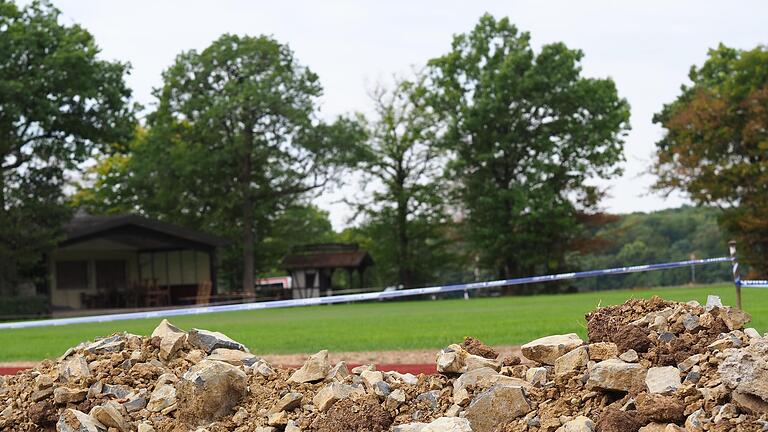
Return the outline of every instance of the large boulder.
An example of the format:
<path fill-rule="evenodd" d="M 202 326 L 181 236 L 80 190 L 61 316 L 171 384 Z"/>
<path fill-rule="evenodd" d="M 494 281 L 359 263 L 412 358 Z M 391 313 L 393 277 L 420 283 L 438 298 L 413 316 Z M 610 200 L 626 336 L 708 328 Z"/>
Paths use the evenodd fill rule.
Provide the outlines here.
<path fill-rule="evenodd" d="M 477 432 L 493 432 L 498 425 L 508 422 L 529 413 L 532 409 L 523 392 L 522 387 L 509 385 L 498 384 L 493 386 L 489 389 L 477 395 L 465 411 L 466 417 L 471 423 L 472 431 Z"/>
<path fill-rule="evenodd" d="M 191 424 L 198 424 L 215 420 L 230 413 L 246 394 L 247 376 L 241 369 L 230 364 L 211 360 L 203 360 L 186 371 L 178 384 L 178 393 L 180 417 Z"/>
<path fill-rule="evenodd" d="M 728 387 L 736 392 L 755 396 L 768 403 L 768 340 L 757 340 L 747 347 L 738 349 L 731 348 L 724 351 L 725 358 L 719 366 L 718 371 L 723 383 Z"/>
<path fill-rule="evenodd" d="M 594 365 L 590 371 L 588 380 L 586 384 L 587 388 L 614 391 L 628 391 L 634 387 L 643 384 L 647 370 L 642 366 L 635 363 L 627 363 L 618 359 L 608 359 Z"/>
<path fill-rule="evenodd" d="M 584 344 L 583 340 L 575 333 L 549 336 L 534 340 L 526 344 L 521 347 L 522 353 L 527 359 L 544 364 L 553 365 L 558 358 Z"/>
<path fill-rule="evenodd" d="M 677 390 L 681 386 L 680 369 L 672 366 L 667 366 L 663 367 L 653 367 L 648 369 L 645 381 L 649 393 L 669 394 Z"/>

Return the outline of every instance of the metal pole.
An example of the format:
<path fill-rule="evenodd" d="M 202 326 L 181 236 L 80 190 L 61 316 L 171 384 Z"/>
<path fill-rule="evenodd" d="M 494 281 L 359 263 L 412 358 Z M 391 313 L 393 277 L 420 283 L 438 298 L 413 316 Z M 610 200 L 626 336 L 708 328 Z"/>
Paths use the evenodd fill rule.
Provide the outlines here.
<path fill-rule="evenodd" d="M 733 260 L 732 269 L 734 283 L 736 291 L 736 303 L 738 309 L 742 309 L 741 286 L 741 280 L 740 276 L 739 267 L 736 257 L 736 240 L 732 240 L 728 242 L 730 256 Z"/>

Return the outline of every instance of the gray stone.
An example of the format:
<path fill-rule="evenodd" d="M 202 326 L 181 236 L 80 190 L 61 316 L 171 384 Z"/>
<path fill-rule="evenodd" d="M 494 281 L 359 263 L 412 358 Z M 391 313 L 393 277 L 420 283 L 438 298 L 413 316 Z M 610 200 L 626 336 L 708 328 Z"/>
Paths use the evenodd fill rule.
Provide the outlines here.
<path fill-rule="evenodd" d="M 415 422 L 413 423 L 404 424 L 398 425 L 393 427 L 393 432 L 421 432 L 427 425 L 427 423 L 419 422 Z"/>
<path fill-rule="evenodd" d="M 155 429 L 150 424 L 146 423 L 140 423 L 138 426 L 138 432 L 155 432 Z"/>
<path fill-rule="evenodd" d="M 328 350 L 323 350 L 310 356 L 305 362 L 301 368 L 297 370 L 289 377 L 288 382 L 291 383 L 304 383 L 321 381 L 328 375 L 332 367 L 331 366 L 328 359 Z"/>
<path fill-rule="evenodd" d="M 466 417 L 471 423 L 472 431 L 477 432 L 493 432 L 498 425 L 508 422 L 524 415 L 531 411 L 531 407 L 523 393 L 522 387 L 498 384 L 493 386 L 489 389 L 477 395 L 465 411 Z"/>
<path fill-rule="evenodd" d="M 682 320 L 685 330 L 689 332 L 694 332 L 700 329 L 700 321 L 698 316 L 690 314 L 684 315 Z"/>
<path fill-rule="evenodd" d="M 723 383 L 729 388 L 741 393 L 757 396 L 763 400 L 768 402 L 768 341 L 760 339 L 745 348 L 737 349 L 728 349 L 724 351 L 725 357 L 717 368 Z"/>
<path fill-rule="evenodd" d="M 549 336 L 537 339 L 526 344 L 521 347 L 522 353 L 526 358 L 543 364 L 554 365 L 556 359 L 580 346 L 584 343 L 582 339 L 574 333 L 569 334 Z"/>
<path fill-rule="evenodd" d="M 686 372 L 690 370 L 701 361 L 702 355 L 700 354 L 695 354 L 690 356 L 685 360 L 678 365 L 678 369 L 683 372 Z"/>
<path fill-rule="evenodd" d="M 758 331 L 754 328 L 750 327 L 751 328 L 745 328 L 744 330 L 744 334 L 751 339 L 761 339 L 762 337 Z"/>
<path fill-rule="evenodd" d="M 101 430 L 97 425 L 97 421 L 89 415 L 80 411 L 72 409 L 66 409 L 60 416 L 56 426 L 57 432 L 100 432 Z"/>
<path fill-rule="evenodd" d="M 86 351 L 96 354 L 111 353 L 122 351 L 125 346 L 125 336 L 119 334 L 108 337 L 99 339 L 85 347 Z"/>
<path fill-rule="evenodd" d="M 147 406 L 148 401 L 147 394 L 147 390 L 142 389 L 138 393 L 130 395 L 127 401 L 122 404 L 128 412 L 134 412 L 143 409 Z"/>
<path fill-rule="evenodd" d="M 638 362 L 639 358 L 638 353 L 633 349 L 629 349 L 629 350 L 621 354 L 619 357 L 620 360 L 630 363 L 634 363 Z"/>
<path fill-rule="evenodd" d="M 381 398 L 385 398 L 386 397 L 390 394 L 391 390 L 389 385 L 384 381 L 379 381 L 374 384 L 372 389 L 374 393 L 375 394 Z"/>
<path fill-rule="evenodd" d="M 681 384 L 680 371 L 677 367 L 669 366 L 663 367 L 653 367 L 648 369 L 645 382 L 649 392 L 652 393 L 668 394 L 673 392 L 679 388 Z"/>
<path fill-rule="evenodd" d="M 146 407 L 150 412 L 159 412 L 177 403 L 176 400 L 177 392 L 175 386 L 168 384 L 163 384 L 155 387 L 151 394 Z"/>
<path fill-rule="evenodd" d="M 230 364 L 218 361 L 204 360 L 189 369 L 182 377 L 178 385 L 179 405 L 182 416 L 198 422 L 212 421 L 230 413 L 246 394 L 247 376 L 241 369 Z"/>
<path fill-rule="evenodd" d="M 103 384 L 101 394 L 113 396 L 118 399 L 123 399 L 129 396 L 133 391 L 131 388 L 125 385 L 119 385 Z"/>
<path fill-rule="evenodd" d="M 644 381 L 646 373 L 646 369 L 641 365 L 633 363 L 627 363 L 619 359 L 609 359 L 595 364 L 590 371 L 589 377 L 586 386 L 589 389 L 595 389 L 621 391 L 629 391 L 633 386 L 638 385 Z"/>
<path fill-rule="evenodd" d="M 187 340 L 190 344 L 208 353 L 210 353 L 217 348 L 225 348 L 249 352 L 249 350 L 242 344 L 232 339 L 221 333 L 198 329 L 190 329 Z"/>
<path fill-rule="evenodd" d="M 719 296 L 713 295 L 708 295 L 706 303 L 705 308 L 706 311 L 710 311 L 716 308 L 722 308 L 723 306 L 722 302 Z"/>
<path fill-rule="evenodd" d="M 546 367 L 535 367 L 529 368 L 526 372 L 525 379 L 530 383 L 535 386 L 541 386 L 546 384 L 548 371 Z"/>
<path fill-rule="evenodd" d="M 82 378 L 87 377 L 91 375 L 89 368 L 84 356 L 77 354 L 59 364 L 59 375 L 65 382 Z"/>
<path fill-rule="evenodd" d="M 431 409 L 433 410 L 437 409 L 438 405 L 438 401 L 440 393 L 438 390 L 429 391 L 419 394 L 415 399 L 419 401 L 424 401 L 428 403 Z"/>

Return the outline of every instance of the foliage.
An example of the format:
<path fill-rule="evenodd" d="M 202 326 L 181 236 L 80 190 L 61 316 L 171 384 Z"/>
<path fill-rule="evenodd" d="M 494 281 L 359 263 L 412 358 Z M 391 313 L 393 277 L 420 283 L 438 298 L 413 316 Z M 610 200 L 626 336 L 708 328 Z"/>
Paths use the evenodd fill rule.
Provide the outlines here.
<path fill-rule="evenodd" d="M 531 49 L 529 33 L 519 32 L 506 18 L 499 20 L 485 14 L 470 33 L 455 35 L 450 52 L 429 62 L 429 90 L 434 108 L 447 122 L 442 144 L 453 154 L 448 179 L 455 183 L 455 190 L 467 230 L 467 239 L 480 256 L 483 264 L 505 277 L 565 269 L 565 253 L 581 232 L 577 215 L 595 210 L 602 192 L 588 180 L 609 177 L 618 173 L 617 163 L 622 160 L 623 136 L 628 128 L 629 105 L 619 97 L 612 79 L 582 78 L 580 64 L 583 54 L 560 43 L 544 45 L 537 54 Z"/>
<path fill-rule="evenodd" d="M 579 267 L 585 269 L 596 269 L 685 260 L 690 259 L 691 255 L 700 258 L 727 256 L 727 247 L 717 223 L 721 212 L 714 208 L 685 206 L 680 208 L 664 210 L 650 213 L 635 213 L 617 216 L 617 220 L 590 230 L 589 236 L 601 240 L 602 248 L 587 254 L 572 254 L 571 260 Z M 593 290 L 680 285 L 692 282 L 692 273 L 690 267 L 670 270 L 635 273 L 627 275 L 585 279 L 574 284 L 582 290 Z M 729 280 L 730 273 L 728 264 L 695 267 L 695 283 L 709 283 Z"/>
<path fill-rule="evenodd" d="M 710 50 L 708 58 L 701 67 L 692 67 L 689 76 L 692 84 L 682 87 L 682 94 L 654 117 L 654 121 L 664 127 L 666 134 L 657 144 L 657 159 L 653 170 L 658 176 L 656 188 L 667 191 L 680 190 L 686 193 L 697 203 L 720 206 L 723 210 L 721 222 L 723 227 L 737 238 L 748 262 L 763 276 L 768 272 L 768 226 L 765 216 L 768 212 L 768 104 L 768 48 L 761 46 L 748 51 L 742 51 L 721 45 L 716 49 Z"/>
<path fill-rule="evenodd" d="M 401 285 L 407 287 L 434 282 L 437 275 L 453 261 L 446 234 L 450 220 L 446 212 L 444 183 L 440 181 L 443 171 L 445 160 L 436 143 L 439 122 L 425 100 L 425 93 L 420 85 L 421 77 L 414 81 L 400 80 L 389 90 L 379 86 L 372 94 L 376 118 L 368 126 L 368 141 L 359 150 L 357 167 L 360 171 L 362 197 L 352 204 L 364 218 L 362 231 L 374 240 L 368 246 L 376 261 L 379 281 L 386 285 Z"/>
<path fill-rule="evenodd" d="M 96 152 L 110 152 L 130 137 L 134 128 L 134 107 L 130 102 L 131 93 L 123 80 L 129 69 L 128 64 L 99 60 L 99 50 L 90 34 L 78 25 L 65 26 L 59 23 L 59 11 L 46 2 L 35 1 L 21 9 L 11 2 L 0 2 L 0 263 L 0 292 L 12 289 L 19 280 L 28 278 L 44 253 L 51 249 L 61 234 L 61 226 L 70 216 L 62 200 L 67 170 L 72 170 Z"/>
<path fill-rule="evenodd" d="M 164 84 L 156 93 L 159 108 L 148 117 L 146 136 L 133 143 L 128 159 L 120 156 L 105 161 L 99 169 L 98 183 L 83 196 L 92 202 L 107 202 L 110 208 L 127 209 L 220 234 L 232 240 L 235 246 L 224 255 L 225 268 L 241 267 L 243 288 L 253 287 L 254 274 L 272 269 L 272 265 L 257 269 L 256 265 L 270 261 L 268 250 L 262 247 L 278 218 L 309 193 L 320 189 L 333 179 L 339 165 L 347 162 L 349 151 L 363 134 L 355 120 L 341 118 L 329 125 L 316 120 L 317 100 L 322 91 L 316 74 L 297 62 L 289 48 L 266 36 L 255 37 L 223 35 L 202 52 L 193 50 L 180 54 L 173 65 L 163 74 Z"/>
<path fill-rule="evenodd" d="M 0 319 L 16 320 L 21 319 L 25 319 L 39 317 L 47 315 L 49 311 L 49 298 L 45 295 L 32 295 L 28 296 L 6 296 L 0 297 Z"/>

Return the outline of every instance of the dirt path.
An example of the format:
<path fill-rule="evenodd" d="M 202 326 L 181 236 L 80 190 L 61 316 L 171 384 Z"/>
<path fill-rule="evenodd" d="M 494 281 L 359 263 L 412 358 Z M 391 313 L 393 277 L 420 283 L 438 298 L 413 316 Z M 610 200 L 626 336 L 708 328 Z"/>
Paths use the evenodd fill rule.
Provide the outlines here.
<path fill-rule="evenodd" d="M 425 349 L 421 350 L 391 351 L 345 352 L 330 352 L 330 358 L 332 362 L 344 360 L 349 364 L 364 364 L 373 363 L 381 365 L 397 365 L 401 364 L 412 365 L 430 365 L 434 363 L 437 350 L 433 349 Z M 297 366 L 302 364 L 311 353 L 303 353 L 299 354 L 266 354 L 260 355 L 274 365 L 287 366 Z M 0 364 L 0 369 L 16 370 L 34 367 L 37 362 L 6 362 Z M 500 358 L 510 355 L 521 355 L 519 346 L 495 346 L 496 351 L 500 353 Z"/>

